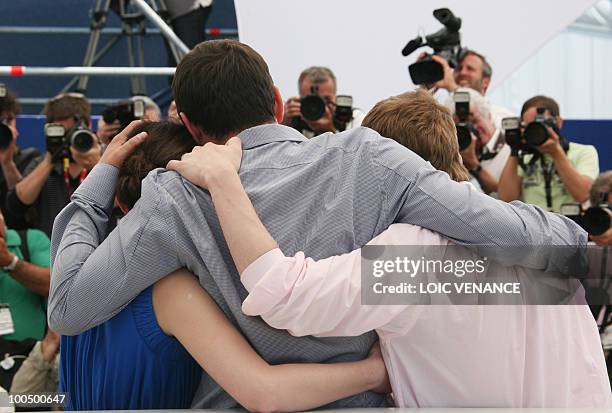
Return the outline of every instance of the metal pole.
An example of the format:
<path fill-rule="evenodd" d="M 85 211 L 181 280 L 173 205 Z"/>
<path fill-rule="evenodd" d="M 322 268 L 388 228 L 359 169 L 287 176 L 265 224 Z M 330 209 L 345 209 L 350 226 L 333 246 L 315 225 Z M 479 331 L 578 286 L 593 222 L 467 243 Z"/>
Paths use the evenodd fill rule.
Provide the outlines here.
<path fill-rule="evenodd" d="M 88 35 L 91 33 L 91 29 L 86 27 L 61 27 L 49 26 L 39 27 L 17 26 L 0 26 L 0 34 L 24 34 L 39 35 L 43 34 L 56 35 Z M 218 28 L 214 27 L 206 29 L 206 34 L 210 36 L 217 36 L 222 35 L 233 36 L 237 36 L 238 32 L 236 29 L 224 28 Z M 114 27 L 112 28 L 105 28 L 99 32 L 102 35 L 119 35 L 122 33 L 122 29 Z M 147 34 L 160 35 L 161 31 L 159 29 L 151 28 L 147 28 Z"/>
<path fill-rule="evenodd" d="M 161 76 L 166 76 L 173 75 L 176 68 L 172 67 L 132 67 L 73 67 L 40 67 L 18 66 L 0 66 L 0 76 L 72 76 L 77 75 L 100 76 L 131 76 L 138 75 Z"/>
<path fill-rule="evenodd" d="M 170 43 L 172 43 L 176 45 L 178 49 L 183 55 L 188 53 L 190 50 L 183 42 L 174 32 L 153 9 L 143 0 L 132 0 L 132 3 L 139 8 L 148 19 L 153 24 L 159 28 L 162 33 Z"/>

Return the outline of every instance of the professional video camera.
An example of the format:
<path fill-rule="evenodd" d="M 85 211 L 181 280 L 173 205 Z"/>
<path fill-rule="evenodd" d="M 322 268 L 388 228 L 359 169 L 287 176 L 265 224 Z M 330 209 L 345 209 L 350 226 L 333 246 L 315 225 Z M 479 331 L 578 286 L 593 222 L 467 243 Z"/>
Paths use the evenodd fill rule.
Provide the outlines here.
<path fill-rule="evenodd" d="M 462 151 L 468 148 L 472 141 L 471 134 L 477 135 L 478 133 L 475 127 L 468 121 L 470 98 L 469 92 L 455 92 L 453 95 L 453 100 L 455 104 L 455 113 L 458 118 L 458 122 L 456 122 L 456 128 L 459 147 L 459 150 Z"/>
<path fill-rule="evenodd" d="M 607 202 L 608 198 L 608 193 L 601 193 L 601 202 L 595 206 L 592 206 L 585 210 L 584 211 L 580 203 L 570 203 L 562 204 L 560 210 L 561 214 L 573 220 L 591 235 L 599 236 L 609 230 L 612 224 L 612 205 Z"/>
<path fill-rule="evenodd" d="M 143 99 L 136 99 L 128 101 L 122 101 L 115 105 L 106 107 L 102 112 L 102 118 L 106 124 L 111 124 L 117 120 L 118 120 L 122 130 L 129 125 L 129 123 L 135 120 L 140 119 L 144 116 L 145 108 L 145 103 Z"/>
<path fill-rule="evenodd" d="M 310 94 L 300 99 L 300 109 L 302 117 L 308 121 L 316 121 L 324 116 L 327 104 L 325 99 L 320 96 L 317 85 L 312 85 Z M 338 130 L 344 130 L 353 117 L 353 101 L 352 96 L 346 95 L 337 95 L 333 117 L 334 124 Z M 295 117 L 292 121 L 292 126 L 300 131 L 306 128 L 306 126 L 300 117 Z"/>
<path fill-rule="evenodd" d="M 433 15 L 445 27 L 434 33 L 424 37 L 418 36 L 409 42 L 402 50 L 402 55 L 407 56 L 419 48 L 425 46 L 429 46 L 434 49 L 434 53 L 440 56 L 446 60 L 451 68 L 455 68 L 461 51 L 460 37 L 461 19 L 457 17 L 447 8 L 443 8 L 434 10 Z M 428 57 L 410 65 L 409 70 L 411 78 L 414 84 L 432 84 L 444 78 L 443 67 L 429 56 Z"/>
<path fill-rule="evenodd" d="M 46 138 L 47 150 L 53 157 L 53 161 L 60 162 L 65 158 L 72 160 L 70 149 L 72 147 L 77 151 L 83 153 L 87 152 L 93 147 L 95 138 L 97 139 L 92 131 L 83 125 L 82 120 L 76 116 L 74 125 L 67 130 L 62 124 L 50 123 L 45 124 L 44 130 Z"/>
<path fill-rule="evenodd" d="M 12 142 L 13 136 L 12 132 L 8 124 L 7 120 L 0 116 L 0 150 L 8 148 Z M 0 99 L 5 98 L 7 94 L 7 90 L 4 84 L 0 83 Z"/>
<path fill-rule="evenodd" d="M 538 107 L 536 118 L 533 122 L 523 126 L 520 118 L 516 117 L 504 118 L 502 121 L 502 129 L 504 130 L 506 143 L 516 152 L 530 153 L 533 154 L 539 153 L 537 148 L 548 140 L 550 136 L 548 132 L 548 128 L 552 128 L 559 137 L 559 142 L 566 153 L 569 148 L 569 141 L 561 135 L 554 118 L 545 116 L 546 108 Z"/>

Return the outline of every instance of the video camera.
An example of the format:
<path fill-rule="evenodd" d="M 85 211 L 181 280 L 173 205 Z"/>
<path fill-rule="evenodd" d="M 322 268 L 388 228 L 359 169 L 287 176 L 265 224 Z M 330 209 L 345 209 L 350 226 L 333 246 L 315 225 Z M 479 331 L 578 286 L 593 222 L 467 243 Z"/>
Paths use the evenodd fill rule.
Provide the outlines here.
<path fill-rule="evenodd" d="M 575 222 L 591 235 L 599 236 L 609 230 L 612 224 L 612 205 L 607 202 L 608 197 L 608 193 L 601 193 L 601 201 L 598 205 L 590 207 L 584 211 L 580 203 L 566 203 L 561 205 L 560 212 L 563 215 L 571 219 Z"/>
<path fill-rule="evenodd" d="M 13 134 L 11 129 L 8 124 L 7 120 L 0 116 L 0 150 L 8 148 L 12 142 L 13 138 Z M 7 94 L 7 90 L 4 84 L 0 83 L 0 99 L 5 98 Z"/>
<path fill-rule="evenodd" d="M 445 59 L 451 68 L 456 68 L 461 48 L 460 42 L 461 38 L 459 31 L 462 23 L 461 19 L 456 17 L 448 8 L 434 9 L 433 16 L 445 27 L 434 33 L 424 37 L 418 36 L 412 40 L 402 49 L 402 56 L 408 56 L 417 49 L 424 46 L 429 46 L 434 49 L 434 54 L 438 55 Z M 414 84 L 432 84 L 444 78 L 443 67 L 429 56 L 409 66 L 409 73 Z"/>
<path fill-rule="evenodd" d="M 50 123 L 45 124 L 44 131 L 46 139 L 47 150 L 52 156 L 54 161 L 58 162 L 65 158 L 73 160 L 71 155 L 70 148 L 74 148 L 78 152 L 84 153 L 88 151 L 93 147 L 95 138 L 97 139 L 92 131 L 83 125 L 82 120 L 76 116 L 74 125 L 67 130 L 62 124 Z"/>
<path fill-rule="evenodd" d="M 132 121 L 143 118 L 145 111 L 145 104 L 144 100 L 135 98 L 137 99 L 126 101 L 122 101 L 115 105 L 106 107 L 101 114 L 103 119 L 106 124 L 111 124 L 117 120 L 119 121 L 122 130 L 123 129 L 128 126 Z"/>
<path fill-rule="evenodd" d="M 300 111 L 303 118 L 308 121 L 316 121 L 323 117 L 325 113 L 327 103 L 325 99 L 319 95 L 318 86 L 313 84 L 310 94 L 300 99 Z M 352 96 L 346 95 L 337 95 L 333 117 L 334 124 L 338 130 L 344 130 L 353 117 L 353 101 Z M 299 116 L 292 119 L 292 126 L 296 129 L 301 131 L 307 127 Z"/>
<path fill-rule="evenodd" d="M 552 128 L 559 137 L 559 142 L 566 153 L 569 148 L 569 141 L 561 135 L 554 118 L 545 116 L 546 108 L 540 107 L 535 110 L 537 111 L 536 119 L 523 127 L 519 117 L 514 117 L 506 118 L 502 119 L 502 128 L 504 131 L 506 143 L 516 152 L 521 152 L 534 154 L 539 152 L 537 148 L 544 143 L 550 138 L 548 128 Z"/>
<path fill-rule="evenodd" d="M 456 122 L 456 128 L 459 147 L 459 150 L 462 151 L 468 148 L 472 141 L 471 133 L 477 135 L 478 133 L 475 127 L 468 121 L 470 98 L 469 92 L 455 92 L 453 95 L 453 100 L 455 104 L 455 113 L 458 118 L 458 122 Z"/>

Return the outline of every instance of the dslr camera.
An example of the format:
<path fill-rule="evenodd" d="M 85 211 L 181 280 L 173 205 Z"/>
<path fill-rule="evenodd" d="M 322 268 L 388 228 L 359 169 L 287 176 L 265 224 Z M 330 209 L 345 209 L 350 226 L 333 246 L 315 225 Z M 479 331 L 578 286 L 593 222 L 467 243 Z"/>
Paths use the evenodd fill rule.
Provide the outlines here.
<path fill-rule="evenodd" d="M 323 117 L 325 113 L 327 103 L 325 99 L 319 95 L 318 86 L 313 84 L 310 94 L 300 99 L 300 111 L 303 118 L 308 121 L 316 121 Z M 341 131 L 345 130 L 346 126 L 353 118 L 353 101 L 352 96 L 346 95 L 337 95 L 333 117 L 333 121 L 336 128 Z M 296 129 L 300 131 L 308 127 L 299 116 L 292 119 L 292 126 Z"/>
<path fill-rule="evenodd" d="M 478 135 L 478 133 L 474 125 L 468 122 L 470 98 L 469 92 L 454 92 L 453 99 L 455 106 L 455 113 L 458 119 L 456 123 L 456 128 L 459 147 L 459 150 L 462 151 L 468 148 L 472 141 L 471 134 Z"/>
<path fill-rule="evenodd" d="M 0 150 L 3 150 L 9 147 L 13 139 L 13 135 L 11 130 L 6 119 L 0 117 Z M 5 98 L 7 94 L 7 90 L 4 84 L 0 83 L 0 99 Z"/>
<path fill-rule="evenodd" d="M 580 203 L 570 203 L 562 204 L 560 211 L 561 214 L 571 219 L 575 222 L 591 235 L 599 236 L 609 230 L 612 224 L 612 205 L 607 202 L 608 197 L 608 193 L 602 193 L 600 203 L 585 210 L 582 207 Z"/>
<path fill-rule="evenodd" d="M 97 139 L 92 131 L 84 125 L 82 120 L 76 116 L 74 125 L 67 130 L 62 124 L 50 123 L 45 124 L 44 131 L 46 139 L 47 150 L 52 156 L 54 161 L 58 162 L 65 158 L 73 161 L 70 150 L 71 147 L 77 151 L 83 153 L 87 152 L 93 147 L 95 138 Z"/>
<path fill-rule="evenodd" d="M 424 46 L 429 46 L 434 50 L 434 54 L 438 55 L 445 59 L 451 68 L 456 68 L 461 51 L 461 37 L 459 32 L 462 23 L 461 18 L 456 17 L 449 8 L 442 8 L 434 10 L 433 15 L 444 27 L 438 31 L 425 37 L 419 36 L 412 40 L 402 49 L 402 56 L 408 56 L 417 49 Z M 414 84 L 432 84 L 442 79 L 444 75 L 443 67 L 429 56 L 409 66 L 409 73 Z"/>
<path fill-rule="evenodd" d="M 550 127 L 559 137 L 559 142 L 566 153 L 569 148 L 569 141 L 561 135 L 554 118 L 545 116 L 546 108 L 540 107 L 535 110 L 537 110 L 536 120 L 524 126 L 519 117 L 504 118 L 502 121 L 502 128 L 504 132 L 506 143 L 516 152 L 533 153 L 531 154 L 539 153 L 537 147 L 546 142 L 550 137 L 548 130 Z"/>
<path fill-rule="evenodd" d="M 119 121 L 122 130 L 123 129 L 128 126 L 132 121 L 143 118 L 145 111 L 145 102 L 141 99 L 133 99 L 135 100 L 121 101 L 115 105 L 106 107 L 101 114 L 103 119 L 106 124 L 111 124 L 117 120 Z"/>

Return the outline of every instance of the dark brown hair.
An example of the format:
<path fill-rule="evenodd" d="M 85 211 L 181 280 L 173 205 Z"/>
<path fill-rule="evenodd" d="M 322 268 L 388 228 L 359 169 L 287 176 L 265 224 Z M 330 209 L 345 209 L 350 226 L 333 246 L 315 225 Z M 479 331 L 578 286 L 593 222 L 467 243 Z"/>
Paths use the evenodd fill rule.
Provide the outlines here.
<path fill-rule="evenodd" d="M 6 89 L 6 94 L 4 97 L 0 97 L 0 114 L 5 112 L 10 114 L 14 116 L 18 115 L 21 111 L 21 106 L 18 101 L 15 95 L 10 91 Z"/>
<path fill-rule="evenodd" d="M 81 118 L 86 124 L 90 124 L 91 114 L 91 108 L 90 104 L 85 96 L 79 93 L 65 93 L 56 96 L 48 101 L 44 107 L 43 111 L 46 116 L 46 121 L 49 122 L 61 121 L 67 119 L 77 117 Z"/>
<path fill-rule="evenodd" d="M 427 92 L 421 89 L 388 98 L 376 104 L 363 120 L 362 126 L 368 127 L 376 131 L 381 135 L 394 140 L 413 151 L 429 162 L 437 169 L 447 172 L 452 179 L 458 181 L 469 181 L 469 176 L 460 156 L 455 124 L 449 109 L 439 103 Z"/>
<path fill-rule="evenodd" d="M 120 170 L 117 188 L 117 199 L 130 210 L 141 196 L 141 182 L 152 169 L 165 167 L 170 160 L 178 160 L 184 154 L 192 150 L 196 143 L 185 126 L 169 121 L 158 122 L 146 123 L 135 130 L 132 136 L 144 131 L 148 133 L 148 137 L 125 161 Z"/>
<path fill-rule="evenodd" d="M 200 43 L 180 61 L 177 67 L 172 86 L 178 112 L 184 112 L 190 120 L 208 137 L 220 143 L 231 135 L 250 127 L 274 121 L 275 116 L 274 99 L 274 86 L 266 62 L 257 52 L 247 45 L 234 40 L 214 40 Z"/>
<path fill-rule="evenodd" d="M 549 97 L 541 95 L 537 95 L 527 100 L 523 105 L 521 111 L 521 118 L 526 111 L 533 107 L 540 108 L 540 107 L 544 108 L 549 111 L 550 115 L 556 118 L 560 115 L 559 107 L 556 101 Z"/>

